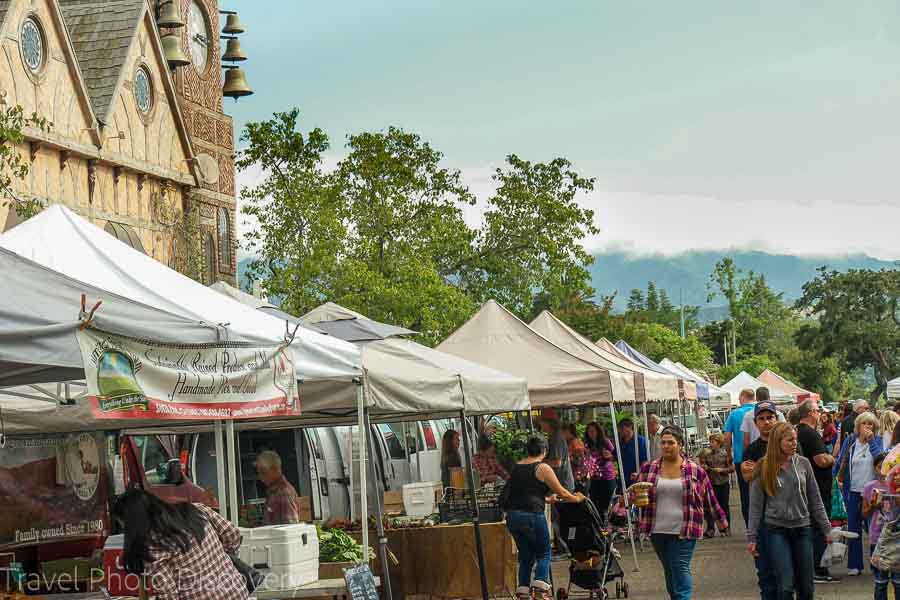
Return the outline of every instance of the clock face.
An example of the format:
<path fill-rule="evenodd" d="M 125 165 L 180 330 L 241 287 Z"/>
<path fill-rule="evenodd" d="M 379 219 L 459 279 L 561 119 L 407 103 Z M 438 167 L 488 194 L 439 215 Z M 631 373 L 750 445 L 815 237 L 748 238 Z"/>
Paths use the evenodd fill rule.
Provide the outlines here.
<path fill-rule="evenodd" d="M 190 44 L 191 59 L 194 67 L 198 73 L 203 74 L 206 70 L 209 57 L 210 35 L 205 16 L 202 8 L 197 0 L 194 0 L 190 5 L 188 13 L 188 20 L 187 25 Z"/>

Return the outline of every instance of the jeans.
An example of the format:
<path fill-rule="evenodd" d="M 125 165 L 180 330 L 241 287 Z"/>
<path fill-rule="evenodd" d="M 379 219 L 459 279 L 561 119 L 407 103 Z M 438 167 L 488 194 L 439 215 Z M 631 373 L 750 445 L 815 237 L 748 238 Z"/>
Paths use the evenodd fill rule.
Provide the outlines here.
<path fill-rule="evenodd" d="M 737 469 L 737 477 L 741 506 L 741 512 L 745 523 L 745 527 L 747 527 L 749 523 L 749 483 L 744 480 L 740 472 L 740 468 Z"/>
<path fill-rule="evenodd" d="M 850 492 L 848 498 L 845 498 L 846 502 L 846 509 L 848 517 L 848 531 L 859 534 L 858 538 L 848 540 L 848 569 L 856 569 L 860 571 L 864 570 L 862 535 L 862 497 L 860 493 L 854 492 Z"/>
<path fill-rule="evenodd" d="M 777 585 L 775 578 L 775 572 L 776 568 L 771 558 L 769 549 L 768 528 L 764 522 L 761 522 L 757 534 L 757 551 L 758 555 L 754 560 L 756 569 L 761 600 L 778 600 Z"/>
<path fill-rule="evenodd" d="M 591 480 L 590 485 L 590 498 L 596 507 L 604 525 L 606 524 L 608 511 L 611 500 L 616 488 L 615 480 Z"/>
<path fill-rule="evenodd" d="M 767 549 L 772 564 L 778 566 L 775 570 L 775 578 L 777 586 L 778 600 L 794 600 L 796 592 L 796 600 L 814 600 L 814 578 L 812 536 L 812 530 L 809 526 L 793 528 L 774 527 L 770 526 L 768 530 L 768 540 Z"/>
<path fill-rule="evenodd" d="M 664 569 L 667 590 L 671 600 L 691 600 L 693 587 L 690 566 L 697 540 L 683 539 L 676 535 L 654 534 L 651 537 L 651 543 Z"/>
<path fill-rule="evenodd" d="M 550 578 L 550 571 L 551 549 L 549 531 L 544 513 L 536 513 L 520 511 L 509 511 L 506 518 L 508 530 L 515 541 L 518 551 L 518 587 L 525 587 L 530 586 L 532 582 L 532 571 L 534 571 L 534 580 L 549 584 Z"/>

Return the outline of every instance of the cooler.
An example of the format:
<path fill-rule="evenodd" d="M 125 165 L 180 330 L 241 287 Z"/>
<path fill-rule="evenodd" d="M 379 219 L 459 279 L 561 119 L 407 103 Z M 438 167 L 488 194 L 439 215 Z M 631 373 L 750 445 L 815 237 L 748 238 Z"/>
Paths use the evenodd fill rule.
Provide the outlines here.
<path fill-rule="evenodd" d="M 436 499 L 436 494 L 440 492 L 442 484 L 433 482 L 421 482 L 419 483 L 412 483 L 403 485 L 402 491 L 405 514 L 408 516 L 419 517 L 427 517 L 437 512 Z"/>
<path fill-rule="evenodd" d="M 259 570 L 265 577 L 261 589 L 285 589 L 297 587 L 318 581 L 319 563 L 319 545 L 315 526 L 308 524 L 291 524 L 251 528 L 239 528 L 243 538 L 238 554 L 241 560 Z"/>

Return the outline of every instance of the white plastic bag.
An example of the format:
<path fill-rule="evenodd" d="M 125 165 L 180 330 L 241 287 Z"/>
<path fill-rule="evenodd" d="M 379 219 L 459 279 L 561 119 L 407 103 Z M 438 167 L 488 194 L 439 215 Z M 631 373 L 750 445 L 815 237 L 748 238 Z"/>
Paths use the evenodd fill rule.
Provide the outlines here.
<path fill-rule="evenodd" d="M 833 542 L 827 545 L 826 549 L 822 557 L 820 566 L 823 568 L 828 568 L 842 562 L 847 550 L 847 545 L 840 542 Z"/>

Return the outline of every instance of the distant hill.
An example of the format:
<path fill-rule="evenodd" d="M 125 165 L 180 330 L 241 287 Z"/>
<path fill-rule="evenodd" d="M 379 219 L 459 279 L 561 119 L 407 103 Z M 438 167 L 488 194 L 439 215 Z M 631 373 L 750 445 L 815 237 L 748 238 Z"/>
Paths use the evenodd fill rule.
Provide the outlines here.
<path fill-rule="evenodd" d="M 645 290 L 648 281 L 654 281 L 658 288 L 665 289 L 674 305 L 678 305 L 683 294 L 683 303 L 701 306 L 701 321 L 717 320 L 727 316 L 727 311 L 720 298 L 707 305 L 707 282 L 716 263 L 726 257 L 732 257 L 740 269 L 764 274 L 769 284 L 775 291 L 784 293 L 785 299 L 789 301 L 801 297 L 803 284 L 816 276 L 816 269 L 823 265 L 841 271 L 853 268 L 879 269 L 896 267 L 895 263 L 876 259 L 865 255 L 852 255 L 840 257 L 805 257 L 772 254 L 758 251 L 696 251 L 670 256 L 635 256 L 620 252 L 606 252 L 595 255 L 595 262 L 591 268 L 593 286 L 597 292 L 598 297 L 616 292 L 616 310 L 624 310 L 631 290 L 635 288 Z"/>
<path fill-rule="evenodd" d="M 616 292 L 616 310 L 624 310 L 631 290 L 635 288 L 645 290 L 648 281 L 654 281 L 659 289 L 665 289 L 674 305 L 679 305 L 682 293 L 684 303 L 701 306 L 700 319 L 702 323 L 726 318 L 728 313 L 720 298 L 707 305 L 707 282 L 715 264 L 726 256 L 732 257 L 739 268 L 765 274 L 768 283 L 775 291 L 784 293 L 786 300 L 791 301 L 801 297 L 803 284 L 815 276 L 817 268 L 824 265 L 841 271 L 853 268 L 879 269 L 896 267 L 895 263 L 876 259 L 865 255 L 852 255 L 841 257 L 805 257 L 771 254 L 758 251 L 696 251 L 670 256 L 634 256 L 620 252 L 608 252 L 595 254 L 595 263 L 591 266 L 592 282 L 598 297 Z M 248 291 L 244 275 L 252 259 L 244 258 L 238 262 L 239 286 Z"/>

